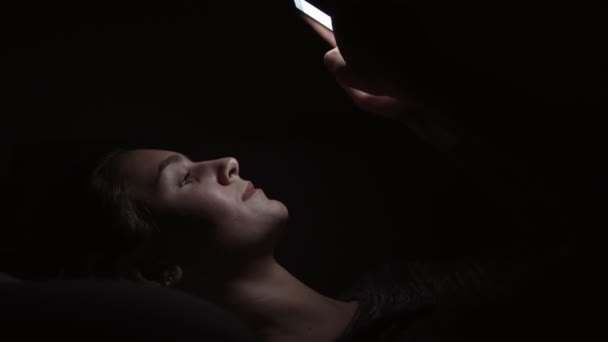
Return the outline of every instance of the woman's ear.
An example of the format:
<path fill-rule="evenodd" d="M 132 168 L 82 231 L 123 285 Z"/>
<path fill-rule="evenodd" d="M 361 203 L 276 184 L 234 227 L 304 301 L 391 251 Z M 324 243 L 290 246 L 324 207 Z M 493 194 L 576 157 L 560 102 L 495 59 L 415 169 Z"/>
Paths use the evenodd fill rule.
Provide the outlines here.
<path fill-rule="evenodd" d="M 161 274 L 161 284 L 168 287 L 173 286 L 177 284 L 182 280 L 183 274 L 183 270 L 179 265 L 175 264 L 167 265 L 164 269 Z"/>
<path fill-rule="evenodd" d="M 183 269 L 178 265 L 173 263 L 161 262 L 153 260 L 144 260 L 130 256 L 125 256 L 118 261 L 117 268 L 117 275 L 121 278 L 157 286 L 173 286 L 179 283 L 183 276 Z"/>

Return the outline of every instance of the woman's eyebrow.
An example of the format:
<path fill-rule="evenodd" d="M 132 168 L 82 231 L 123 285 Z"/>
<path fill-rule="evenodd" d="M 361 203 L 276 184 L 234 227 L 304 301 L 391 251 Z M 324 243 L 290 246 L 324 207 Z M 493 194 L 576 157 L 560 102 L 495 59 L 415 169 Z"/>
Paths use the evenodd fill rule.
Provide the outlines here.
<path fill-rule="evenodd" d="M 170 156 L 161 162 L 158 167 L 158 170 L 156 179 L 155 184 L 158 184 L 160 180 L 163 173 L 168 166 L 185 160 L 189 160 L 188 158 L 180 154 L 175 154 Z"/>

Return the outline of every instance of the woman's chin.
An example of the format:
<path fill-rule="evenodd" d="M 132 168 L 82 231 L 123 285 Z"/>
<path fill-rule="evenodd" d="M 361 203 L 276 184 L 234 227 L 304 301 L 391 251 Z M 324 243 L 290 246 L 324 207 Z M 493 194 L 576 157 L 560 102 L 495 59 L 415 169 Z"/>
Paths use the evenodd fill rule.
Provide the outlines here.
<path fill-rule="evenodd" d="M 274 200 L 270 199 L 266 202 L 266 207 L 267 213 L 269 213 L 275 219 L 279 221 L 285 221 L 288 219 L 289 215 L 288 209 L 285 204 L 278 200 Z"/>
<path fill-rule="evenodd" d="M 278 214 L 281 223 L 285 223 L 289 218 L 289 213 L 288 209 L 282 202 L 278 201 L 276 201 L 277 203 L 279 213 Z"/>

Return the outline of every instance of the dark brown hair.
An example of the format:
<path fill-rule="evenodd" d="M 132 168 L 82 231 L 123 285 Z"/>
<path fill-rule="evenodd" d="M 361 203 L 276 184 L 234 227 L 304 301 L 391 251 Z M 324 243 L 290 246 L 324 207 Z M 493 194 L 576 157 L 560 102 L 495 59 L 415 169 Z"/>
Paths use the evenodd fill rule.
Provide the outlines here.
<path fill-rule="evenodd" d="M 145 243 L 153 240 L 160 235 L 160 218 L 152 214 L 150 208 L 142 201 L 133 196 L 121 170 L 121 159 L 128 150 L 116 150 L 105 155 L 99 162 L 87 179 L 87 188 L 91 201 L 91 207 L 102 219 L 97 226 L 101 231 L 103 243 L 94 255 L 89 257 L 88 270 L 93 276 L 115 278 L 116 264 L 121 257 Z"/>

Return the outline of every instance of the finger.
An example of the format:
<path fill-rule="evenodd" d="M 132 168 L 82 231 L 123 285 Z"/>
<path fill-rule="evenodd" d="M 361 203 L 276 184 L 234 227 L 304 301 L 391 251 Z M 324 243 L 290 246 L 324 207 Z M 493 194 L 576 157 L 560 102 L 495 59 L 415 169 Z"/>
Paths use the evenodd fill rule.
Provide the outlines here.
<path fill-rule="evenodd" d="M 349 87 L 357 89 L 373 95 L 381 96 L 386 94 L 386 88 L 380 83 L 371 81 L 361 76 L 350 67 L 347 65 L 338 48 L 334 48 L 325 54 L 324 59 L 324 63 L 326 67 L 334 76 L 338 82 Z"/>
<path fill-rule="evenodd" d="M 351 98 L 357 107 L 367 111 L 372 112 L 387 118 L 399 120 L 404 116 L 407 110 L 407 105 L 408 104 L 389 96 L 376 96 L 354 88 L 339 83 L 344 90 Z"/>
<path fill-rule="evenodd" d="M 324 59 L 324 63 L 327 69 L 335 76 L 339 69 L 343 69 L 346 68 L 346 63 L 337 47 L 325 53 Z"/>
<path fill-rule="evenodd" d="M 301 14 L 307 24 L 312 27 L 312 29 L 324 39 L 330 46 L 335 47 L 337 46 L 336 40 L 333 32 L 315 20 L 305 14 Z"/>
<path fill-rule="evenodd" d="M 347 94 L 351 97 L 355 105 L 362 110 L 367 111 L 388 119 L 398 121 L 404 124 L 416 135 L 423 139 L 427 139 L 426 133 L 422 126 L 421 118 L 417 116 L 409 104 L 388 96 L 375 96 L 356 89 L 350 88 L 346 86 L 342 86 Z"/>

